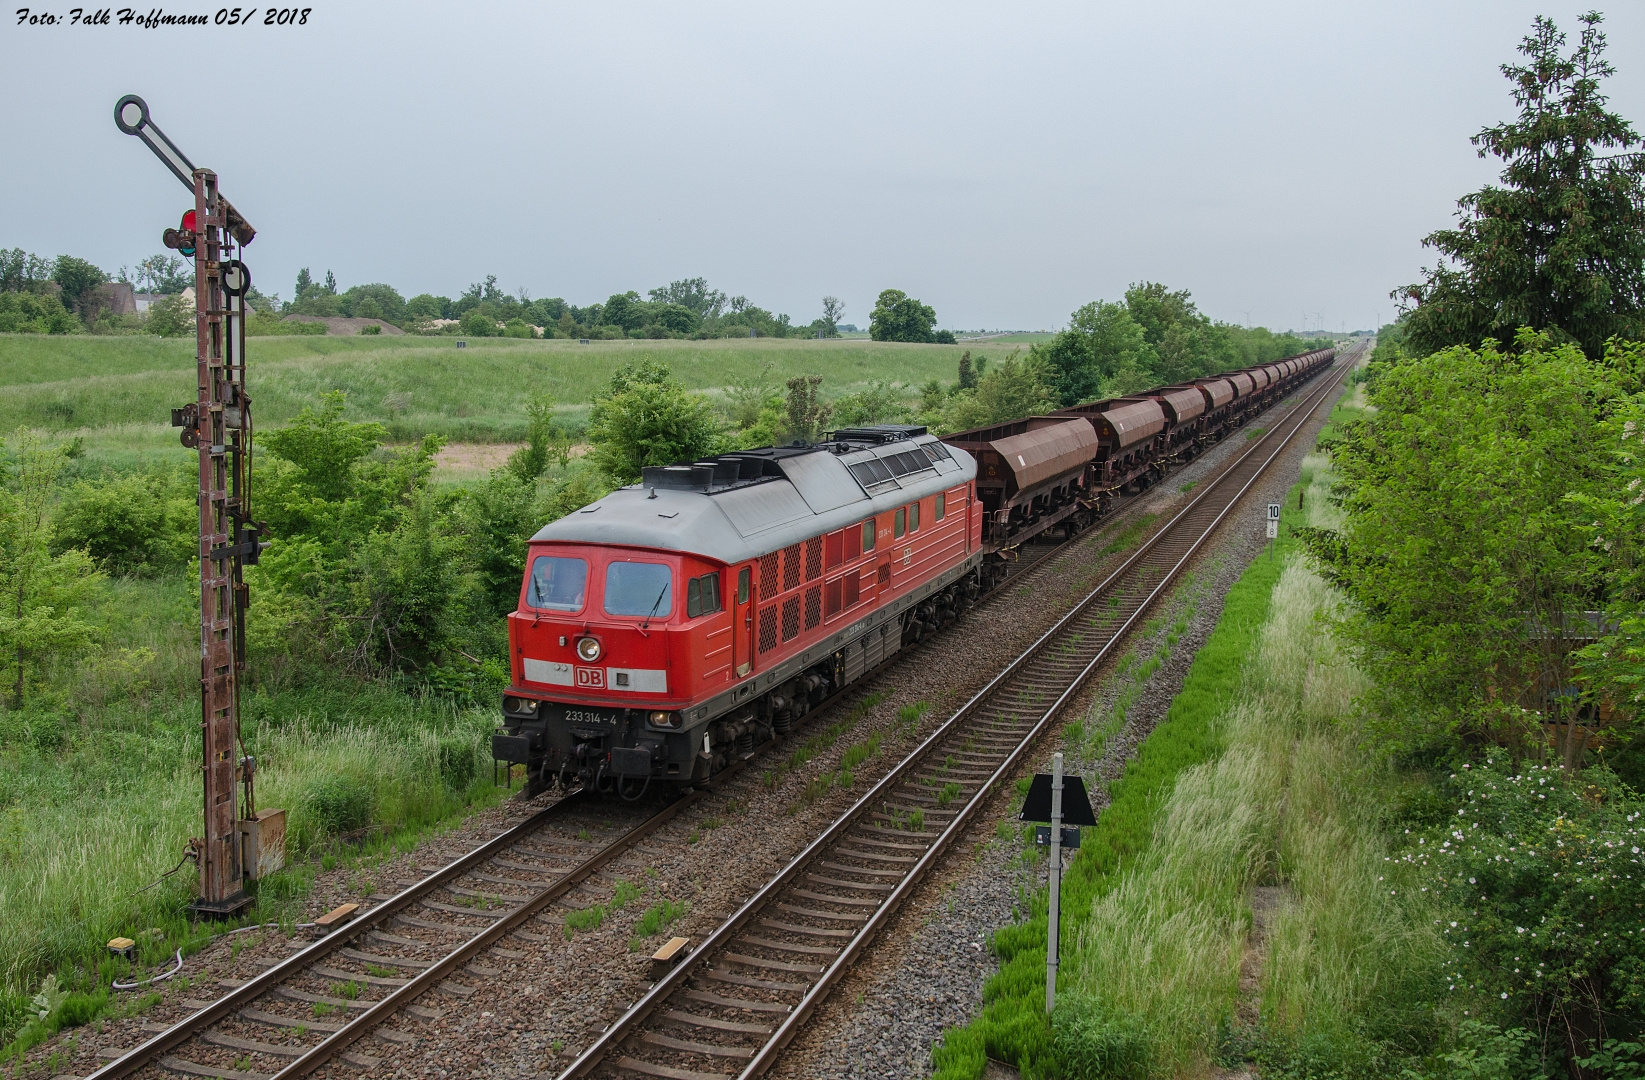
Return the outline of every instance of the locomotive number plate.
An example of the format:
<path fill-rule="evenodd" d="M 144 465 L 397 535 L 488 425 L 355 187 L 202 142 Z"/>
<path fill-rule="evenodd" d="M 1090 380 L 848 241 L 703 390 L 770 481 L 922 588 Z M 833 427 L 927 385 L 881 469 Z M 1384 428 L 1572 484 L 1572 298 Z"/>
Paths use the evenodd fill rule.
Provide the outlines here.
<path fill-rule="evenodd" d="M 588 723 L 608 725 L 617 723 L 619 717 L 618 713 L 589 710 L 583 710 L 567 709 L 564 713 L 564 721 L 568 723 Z"/>

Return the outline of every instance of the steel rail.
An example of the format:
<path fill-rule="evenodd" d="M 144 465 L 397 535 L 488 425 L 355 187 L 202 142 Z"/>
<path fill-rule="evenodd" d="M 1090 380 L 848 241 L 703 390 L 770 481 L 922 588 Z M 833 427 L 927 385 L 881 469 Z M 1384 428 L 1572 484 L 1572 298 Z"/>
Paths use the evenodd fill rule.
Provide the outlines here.
<path fill-rule="evenodd" d="M 451 880 L 462 876 L 476 865 L 509 848 L 551 820 L 584 803 L 589 798 L 580 787 L 559 800 L 398 893 L 214 1001 L 210 1007 L 198 1011 L 90 1075 L 86 1080 L 114 1080 L 136 1071 L 290 978 L 340 949 Z"/>
<path fill-rule="evenodd" d="M 1112 635 L 965 804 L 819 977 L 740 1072 L 745 1080 L 763 1073 L 931 867 L 951 845 L 984 802 L 1071 697 L 1170 584 L 1274 460 L 1285 449 L 1351 367 L 1351 362 L 1294 406 L 1278 423 L 1206 483 L 1199 494 L 1102 582 L 983 687 L 705 939 L 687 960 L 660 979 L 561 1073 L 559 1080 L 586 1076 L 641 1025 L 709 958 L 718 952 L 824 852 L 844 838 L 874 804 L 881 801 L 925 762 L 928 755 L 1002 690 L 1099 599 L 1150 556 L 1241 467 L 1269 445 L 1273 448 L 1145 599 Z M 1297 421 L 1276 445 L 1274 436 L 1293 419 Z"/>

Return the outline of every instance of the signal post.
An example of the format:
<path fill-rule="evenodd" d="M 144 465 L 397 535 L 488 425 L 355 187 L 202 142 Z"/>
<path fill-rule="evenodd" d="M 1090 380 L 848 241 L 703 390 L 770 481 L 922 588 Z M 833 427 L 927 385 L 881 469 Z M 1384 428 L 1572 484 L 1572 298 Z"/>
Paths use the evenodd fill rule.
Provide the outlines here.
<path fill-rule="evenodd" d="M 242 567 L 257 562 L 261 532 L 251 517 L 250 488 L 252 437 L 250 402 L 245 386 L 245 297 L 251 285 L 249 272 L 236 254 L 255 237 L 255 231 L 219 192 L 216 173 L 195 167 L 153 123 L 143 100 L 130 94 L 116 104 L 115 119 L 122 132 L 140 137 L 193 194 L 193 205 L 176 228 L 164 230 L 164 245 L 194 259 L 197 384 L 195 401 L 172 411 L 172 425 L 181 428 L 181 442 L 198 453 L 203 809 L 204 836 L 189 842 L 200 871 L 200 896 L 191 908 L 204 915 L 233 916 L 252 902 L 243 882 L 272 870 L 283 861 L 284 813 L 277 810 L 256 811 L 254 793 L 255 759 L 244 753 L 240 732 L 240 682 L 245 663 L 245 620 L 248 598 Z"/>

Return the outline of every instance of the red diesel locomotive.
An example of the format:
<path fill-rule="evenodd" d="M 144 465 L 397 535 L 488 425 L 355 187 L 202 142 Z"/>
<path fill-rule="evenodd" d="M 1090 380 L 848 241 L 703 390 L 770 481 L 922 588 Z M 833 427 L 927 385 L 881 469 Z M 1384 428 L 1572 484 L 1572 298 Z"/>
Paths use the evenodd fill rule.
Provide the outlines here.
<path fill-rule="evenodd" d="M 508 619 L 513 685 L 503 699 L 504 731 L 493 737 L 494 758 L 526 764 L 533 787 L 574 778 L 597 790 L 637 799 L 653 780 L 680 788 L 699 782 L 787 728 L 813 706 L 966 608 L 977 597 L 981 512 L 974 495 L 975 462 L 915 426 L 885 426 L 837 431 L 823 444 L 741 451 L 686 465 L 644 469 L 642 480 L 545 527 L 531 539 L 519 607 Z"/>
<path fill-rule="evenodd" d="M 531 539 L 518 609 L 508 617 L 512 684 L 503 698 L 503 730 L 492 738 L 495 760 L 526 765 L 531 788 L 574 779 L 592 789 L 636 800 L 655 782 L 681 789 L 702 781 L 768 739 L 781 736 L 812 707 L 958 615 L 999 579 L 1019 544 L 1055 526 L 1068 538 L 1105 514 L 1115 493 L 1143 490 L 1262 411 L 1335 359 L 1329 348 L 1266 365 L 936 439 L 919 426 L 889 425 L 836 431 L 824 443 L 739 451 L 704 461 L 643 470 L 643 479 L 543 528 Z"/>

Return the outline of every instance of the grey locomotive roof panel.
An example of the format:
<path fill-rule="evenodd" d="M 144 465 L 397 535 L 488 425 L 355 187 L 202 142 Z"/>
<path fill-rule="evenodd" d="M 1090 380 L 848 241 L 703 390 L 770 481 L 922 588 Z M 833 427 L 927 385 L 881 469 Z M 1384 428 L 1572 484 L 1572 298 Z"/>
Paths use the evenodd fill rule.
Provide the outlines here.
<path fill-rule="evenodd" d="M 532 540 L 642 547 L 698 554 L 729 564 L 740 563 L 822 533 L 833 531 L 975 478 L 975 460 L 961 449 L 924 451 L 925 445 L 938 442 L 933 436 L 922 436 L 840 456 L 824 450 L 780 459 L 785 475 L 713 492 L 636 485 L 616 490 L 597 502 L 541 528 Z M 869 476 L 872 495 L 854 476 L 849 466 L 866 464 L 873 458 L 878 466 Z M 856 497 L 818 511 L 809 500 L 823 507 L 853 492 Z M 893 475 L 878 480 L 882 470 Z"/>

